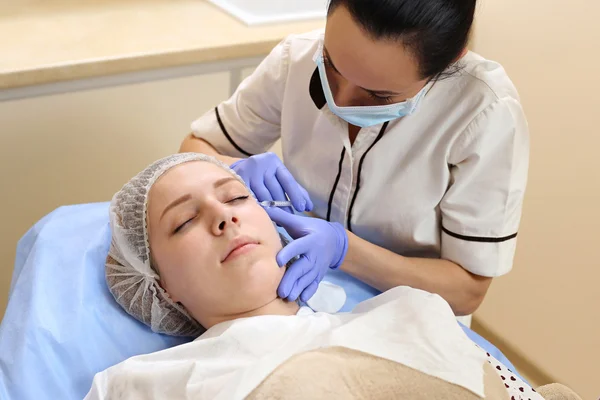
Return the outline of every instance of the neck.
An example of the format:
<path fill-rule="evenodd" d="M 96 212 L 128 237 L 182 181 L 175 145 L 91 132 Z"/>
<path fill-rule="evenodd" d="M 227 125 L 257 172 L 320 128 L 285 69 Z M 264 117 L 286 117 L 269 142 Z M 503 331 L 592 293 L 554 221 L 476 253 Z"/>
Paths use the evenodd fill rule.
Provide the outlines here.
<path fill-rule="evenodd" d="M 224 316 L 214 316 L 209 318 L 201 324 L 207 329 L 220 323 L 237 319 L 268 315 L 288 316 L 297 314 L 300 307 L 296 302 L 289 302 L 278 297 L 268 303 L 258 308 L 241 313 Z"/>

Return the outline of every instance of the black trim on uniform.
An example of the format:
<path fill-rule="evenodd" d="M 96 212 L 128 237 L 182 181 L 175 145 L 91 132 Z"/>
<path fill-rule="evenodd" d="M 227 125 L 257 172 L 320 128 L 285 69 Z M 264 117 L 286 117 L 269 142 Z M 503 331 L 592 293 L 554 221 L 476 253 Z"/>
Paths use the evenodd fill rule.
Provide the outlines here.
<path fill-rule="evenodd" d="M 347 148 L 343 147 L 340 158 L 338 168 L 338 172 L 333 186 L 330 195 L 328 205 L 327 217 L 327 221 L 330 221 L 331 212 L 332 206 L 332 204 L 337 186 L 338 185 L 341 174 L 343 162 L 345 155 L 346 149 Z"/>
<path fill-rule="evenodd" d="M 365 152 L 361 158 L 359 164 L 357 180 L 356 189 L 353 196 L 348 213 L 347 222 L 347 226 L 348 230 L 352 232 L 351 222 L 352 212 L 360 187 L 361 181 L 361 174 L 364 160 L 369 151 L 374 147 L 377 142 L 381 139 L 385 132 L 390 121 L 384 123 L 376 139 L 371 145 Z"/>
<path fill-rule="evenodd" d="M 455 238 L 467 241 L 475 242 L 488 243 L 498 243 L 507 241 L 516 238 L 518 234 L 518 232 L 508 236 L 495 238 L 493 237 L 483 237 L 467 236 L 458 234 L 450 231 L 442 226 L 442 230 L 447 234 Z"/>
<path fill-rule="evenodd" d="M 311 77 L 309 85 L 309 93 L 312 100 L 315 105 L 319 110 L 323 108 L 326 104 L 326 99 L 323 90 L 319 73 L 317 67 Z"/>
<path fill-rule="evenodd" d="M 244 150 L 234 142 L 230 135 L 228 133 L 221 119 L 218 109 L 218 107 L 215 107 L 215 110 L 217 121 L 222 131 L 225 136 L 234 147 L 240 152 L 245 155 L 249 157 L 253 156 L 254 155 Z"/>

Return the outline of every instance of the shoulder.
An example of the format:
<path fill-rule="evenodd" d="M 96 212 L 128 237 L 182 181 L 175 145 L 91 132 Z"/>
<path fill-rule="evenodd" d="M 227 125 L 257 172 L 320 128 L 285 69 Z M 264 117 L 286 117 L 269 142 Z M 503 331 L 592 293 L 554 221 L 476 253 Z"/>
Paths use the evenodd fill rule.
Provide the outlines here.
<path fill-rule="evenodd" d="M 321 29 L 299 34 L 292 34 L 286 37 L 280 44 L 280 55 L 285 72 L 284 76 L 286 80 L 285 95 L 296 96 L 308 93 L 308 81 L 312 75 L 316 67 L 314 60 L 314 56 L 319 46 L 320 39 L 324 33 L 323 29 Z"/>
<path fill-rule="evenodd" d="M 456 69 L 449 77 L 441 79 L 433 84 L 431 91 L 431 101 L 438 104 L 431 109 L 436 109 L 443 113 L 447 122 L 451 122 L 456 129 L 455 134 L 468 131 L 473 132 L 488 130 L 491 124 L 497 128 L 501 126 L 505 130 L 520 129 L 526 126 L 525 117 L 517 89 L 503 67 L 497 62 L 488 60 L 473 52 L 469 52 L 455 65 Z"/>
<path fill-rule="evenodd" d="M 517 89 L 501 64 L 492 60 L 488 60 L 473 52 L 469 52 L 462 61 L 459 73 L 462 87 L 466 95 L 472 97 L 474 101 L 478 103 L 477 111 L 474 115 L 470 128 L 476 130 L 477 126 L 485 126 L 491 124 L 504 126 L 507 130 L 524 129 L 526 124 L 525 117 Z"/>
<path fill-rule="evenodd" d="M 503 67 L 497 62 L 488 60 L 473 52 L 470 52 L 448 70 L 448 76 L 438 79 L 432 87 L 433 96 L 437 101 L 454 106 L 443 108 L 449 111 L 455 111 L 460 109 L 463 113 L 472 113 L 477 114 L 492 104 L 503 101 L 520 103 L 520 98 L 516 88 Z"/>
<path fill-rule="evenodd" d="M 449 70 L 449 75 L 434 82 L 424 101 L 422 111 L 426 111 L 419 117 L 429 125 L 437 121 L 437 125 L 431 128 L 440 131 L 448 146 L 449 158 L 454 161 L 462 156 L 465 149 L 470 148 L 478 143 L 493 146 L 498 141 L 510 141 L 518 137 L 520 142 L 525 142 L 528 135 L 528 126 L 517 89 L 503 67 L 497 62 L 488 60 L 473 52 L 468 52 L 455 66 L 455 71 Z"/>
<path fill-rule="evenodd" d="M 284 82 L 290 79 L 290 75 L 295 75 L 297 70 L 296 66 L 299 64 L 306 64 L 312 61 L 313 56 L 318 46 L 319 39 L 323 33 L 323 29 L 300 34 L 291 34 L 287 36 L 275 46 L 257 68 L 255 76 L 259 76 L 265 73 L 270 74 L 276 82 Z"/>
<path fill-rule="evenodd" d="M 457 64 L 460 69 L 459 73 L 467 89 L 474 91 L 479 91 L 488 95 L 493 99 L 512 98 L 519 101 L 519 95 L 513 83 L 505 70 L 501 64 L 495 61 L 486 59 L 474 52 L 470 52 Z"/>
<path fill-rule="evenodd" d="M 480 151 L 484 148 L 495 149 L 505 148 L 512 143 L 513 150 L 527 152 L 529 147 L 529 131 L 527 122 L 517 89 L 502 66 L 497 62 L 489 60 L 471 52 L 464 58 L 457 77 L 462 95 L 461 103 L 462 110 L 471 110 L 465 114 L 463 127 L 454 144 L 451 158 L 461 158 L 468 151 Z"/>
<path fill-rule="evenodd" d="M 298 34 L 291 34 L 286 37 L 285 41 L 291 45 L 299 48 L 303 47 L 307 47 L 316 46 L 321 37 L 324 35 L 324 29 L 319 29 L 307 32 Z"/>
<path fill-rule="evenodd" d="M 313 64 L 313 57 L 318 48 L 320 38 L 321 38 L 324 33 L 324 29 L 320 29 L 300 34 L 291 34 L 286 37 L 281 44 L 283 51 L 283 56 L 288 59 L 289 64 L 306 62 Z"/>

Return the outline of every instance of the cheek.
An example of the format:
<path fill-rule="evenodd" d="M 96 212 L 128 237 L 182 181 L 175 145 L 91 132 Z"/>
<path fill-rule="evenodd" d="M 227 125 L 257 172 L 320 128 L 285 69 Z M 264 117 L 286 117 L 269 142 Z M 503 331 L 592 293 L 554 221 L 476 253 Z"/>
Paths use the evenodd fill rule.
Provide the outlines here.
<path fill-rule="evenodd" d="M 210 242 L 205 238 L 201 238 L 191 230 L 176 240 L 172 240 L 168 247 L 161 248 L 154 256 L 160 268 L 161 279 L 164 280 L 169 290 L 179 292 L 198 281 L 205 272 L 209 270 L 211 265 L 215 264 L 215 250 L 211 251 Z"/>
<path fill-rule="evenodd" d="M 279 234 L 275 225 L 271 220 L 265 210 L 261 206 L 258 205 L 248 210 L 247 219 L 249 227 L 256 232 L 260 241 L 269 247 L 274 252 L 279 251 L 282 247 L 282 246 Z"/>
<path fill-rule="evenodd" d="M 277 250 L 273 247 L 265 247 L 262 249 L 260 254 L 256 254 L 247 264 L 247 268 L 235 271 L 234 286 L 243 293 L 243 297 L 250 298 L 257 296 L 260 297 L 265 296 L 269 297 L 275 293 L 280 282 L 285 272 L 285 268 L 280 268 L 277 264 L 275 257 Z"/>

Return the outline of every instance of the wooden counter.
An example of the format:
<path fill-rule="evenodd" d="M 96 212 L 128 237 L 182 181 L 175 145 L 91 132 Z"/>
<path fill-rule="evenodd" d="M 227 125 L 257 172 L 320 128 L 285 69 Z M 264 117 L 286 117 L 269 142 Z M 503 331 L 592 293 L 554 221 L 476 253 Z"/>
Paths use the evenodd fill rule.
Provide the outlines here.
<path fill-rule="evenodd" d="M 0 90 L 10 89 L 112 75 L 263 56 L 288 34 L 304 32 L 324 27 L 324 20 L 317 20 L 249 27 L 211 4 L 201 0 L 8 0 L 0 2 Z"/>

